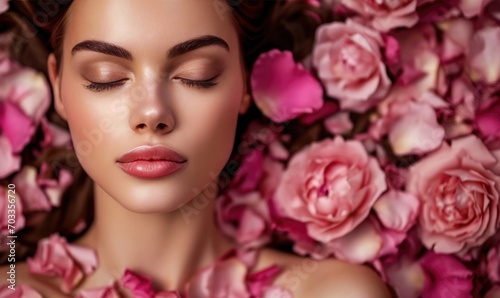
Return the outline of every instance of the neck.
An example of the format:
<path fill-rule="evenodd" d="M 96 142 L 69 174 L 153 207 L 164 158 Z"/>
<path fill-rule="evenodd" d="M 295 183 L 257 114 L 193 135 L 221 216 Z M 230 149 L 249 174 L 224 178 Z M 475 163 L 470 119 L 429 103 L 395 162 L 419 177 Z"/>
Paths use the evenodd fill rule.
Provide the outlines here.
<path fill-rule="evenodd" d="M 196 271 L 212 262 L 226 251 L 230 249 L 232 245 L 220 232 L 215 223 L 213 198 L 204 208 L 196 208 L 200 198 L 196 198 L 177 210 L 164 214 L 141 214 L 129 211 L 106 193 L 99 186 L 94 186 L 95 210 L 94 222 L 88 232 L 77 242 L 95 249 L 99 258 L 100 266 L 89 280 L 83 287 L 90 287 L 90 283 L 103 283 L 107 285 L 111 279 L 118 280 L 126 268 L 151 277 L 160 290 L 171 290 L 180 289 Z"/>

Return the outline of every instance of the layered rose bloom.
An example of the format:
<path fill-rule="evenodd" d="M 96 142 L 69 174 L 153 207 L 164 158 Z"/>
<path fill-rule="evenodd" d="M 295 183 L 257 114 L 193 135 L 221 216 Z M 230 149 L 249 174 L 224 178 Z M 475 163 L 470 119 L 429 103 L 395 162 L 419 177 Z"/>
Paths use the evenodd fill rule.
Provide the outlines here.
<path fill-rule="evenodd" d="M 406 190 L 419 198 L 422 207 L 418 222 L 419 235 L 423 243 L 427 248 L 439 253 L 456 253 L 465 254 L 471 248 L 483 244 L 490 236 L 494 235 L 500 223 L 499 216 L 500 176 L 490 170 L 498 161 L 476 136 L 472 135 L 452 141 L 451 146 L 444 144 L 438 150 L 411 166 L 406 184 Z"/>
<path fill-rule="evenodd" d="M 377 30 L 384 32 L 397 27 L 411 27 L 417 23 L 418 17 L 416 11 L 418 0 L 384 0 L 380 1 L 366 0 L 341 0 L 342 4 L 353 10 L 370 21 L 370 25 Z"/>
<path fill-rule="evenodd" d="M 322 81 L 328 95 L 339 100 L 342 108 L 359 112 L 363 112 L 377 104 L 387 93 L 391 85 L 385 66 L 382 60 L 381 48 L 385 45 L 380 33 L 348 19 L 346 23 L 335 22 L 320 26 L 317 30 L 315 44 L 312 55 L 313 65 L 317 69 L 319 77 Z"/>
<path fill-rule="evenodd" d="M 340 136 L 333 139 L 326 139 L 308 146 L 295 154 L 291 159 L 276 190 L 273 201 L 278 213 L 282 216 L 305 224 L 308 236 L 320 242 L 325 243 L 346 235 L 358 226 L 366 218 L 378 198 L 386 189 L 385 176 L 377 161 L 368 155 L 361 143 L 357 141 L 344 141 Z"/>

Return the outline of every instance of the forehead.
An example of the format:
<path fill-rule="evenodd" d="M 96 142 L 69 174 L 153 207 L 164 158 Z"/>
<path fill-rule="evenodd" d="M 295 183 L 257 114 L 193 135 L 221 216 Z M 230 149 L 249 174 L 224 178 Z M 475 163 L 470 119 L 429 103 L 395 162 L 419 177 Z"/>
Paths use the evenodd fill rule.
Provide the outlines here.
<path fill-rule="evenodd" d="M 203 35 L 215 35 L 224 39 L 228 42 L 231 48 L 237 48 L 237 32 L 233 23 L 231 11 L 225 0 L 75 0 L 68 11 L 66 26 L 65 44 L 73 45 L 85 39 L 97 39 L 115 43 L 130 49 L 131 51 L 145 49 L 149 51 L 171 45 L 195 37 Z"/>

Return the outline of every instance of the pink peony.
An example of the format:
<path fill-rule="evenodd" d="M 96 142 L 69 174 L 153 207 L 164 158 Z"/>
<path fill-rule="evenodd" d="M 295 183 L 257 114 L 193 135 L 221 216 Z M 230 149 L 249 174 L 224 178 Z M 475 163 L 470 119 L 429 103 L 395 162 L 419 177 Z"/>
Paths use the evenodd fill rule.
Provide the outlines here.
<path fill-rule="evenodd" d="M 351 9 L 358 13 L 362 16 L 370 20 L 370 23 L 376 30 L 384 32 L 397 27 L 411 27 L 416 24 L 418 20 L 418 16 L 416 12 L 417 0 L 385 0 L 381 1 L 365 0 L 341 0 L 341 3 Z"/>
<path fill-rule="evenodd" d="M 276 48 L 259 56 L 254 65 L 251 76 L 251 85 L 253 97 L 256 104 L 265 116 L 278 123 L 287 121 L 293 119 L 302 114 L 307 114 L 319 110 L 323 104 L 323 90 L 320 83 L 302 65 L 295 62 L 291 52 L 287 51 L 281 52 Z"/>
<path fill-rule="evenodd" d="M 445 143 L 436 151 L 411 166 L 406 184 L 406 191 L 413 194 L 419 198 L 421 205 L 421 211 L 418 221 L 418 229 L 420 237 L 426 247 L 440 253 L 466 253 L 469 249 L 480 245 L 493 235 L 500 224 L 499 213 L 500 176 L 496 175 L 490 170 L 498 161 L 475 135 L 454 140 L 450 146 Z"/>
<path fill-rule="evenodd" d="M 498 59 L 498 48 L 500 48 L 500 27 L 494 26 L 496 27 L 487 27 L 475 32 L 470 42 L 470 46 L 468 58 L 468 61 L 474 74 L 488 83 L 493 84 L 497 83 L 500 79 L 500 59 Z"/>
<path fill-rule="evenodd" d="M 344 141 L 341 136 L 334 139 L 326 139 L 308 146 L 292 156 L 274 195 L 274 203 L 278 212 L 282 216 L 305 224 L 308 236 L 320 242 L 326 243 L 343 236 L 355 229 L 368 215 L 376 201 L 386 188 L 385 176 L 376 160 L 368 155 L 360 141 Z"/>
<path fill-rule="evenodd" d="M 474 274 L 466 268 L 462 263 L 453 257 L 448 255 L 441 255 L 429 252 L 420 259 L 420 263 L 426 275 L 425 283 L 422 294 L 422 298 L 441 298 L 445 297 L 464 298 L 472 298 L 471 292 L 473 288 L 472 279 Z"/>
<path fill-rule="evenodd" d="M 349 20 L 345 23 L 336 22 L 322 25 L 317 29 L 315 45 L 313 52 L 313 65 L 317 68 L 319 77 L 325 86 L 327 94 L 339 100 L 342 109 L 347 109 L 359 112 L 363 112 L 377 104 L 387 93 L 391 85 L 385 66 L 382 60 L 381 48 L 385 45 L 380 33 Z"/>
<path fill-rule="evenodd" d="M 65 293 L 69 293 L 83 280 L 85 275 L 91 274 L 96 268 L 98 264 L 97 256 L 93 250 L 67 243 L 66 239 L 54 233 L 48 238 L 43 239 L 39 241 L 37 251 L 34 257 L 28 258 L 27 262 L 28 268 L 31 273 L 49 276 L 55 276 L 62 279 L 61 290 Z"/>

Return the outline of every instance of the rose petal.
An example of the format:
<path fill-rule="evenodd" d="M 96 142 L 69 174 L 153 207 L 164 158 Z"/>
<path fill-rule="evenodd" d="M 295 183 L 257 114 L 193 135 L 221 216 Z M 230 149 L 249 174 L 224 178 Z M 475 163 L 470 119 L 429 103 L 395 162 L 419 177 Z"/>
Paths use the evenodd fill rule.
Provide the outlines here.
<path fill-rule="evenodd" d="M 302 114 L 311 113 L 320 109 L 323 104 L 323 90 L 321 86 L 307 70 L 300 64 L 295 63 L 291 52 L 287 51 L 281 52 L 275 49 L 259 56 L 253 67 L 251 78 L 252 93 L 256 104 L 263 113 L 265 115 L 274 121 L 278 123 L 293 119 Z"/>
<path fill-rule="evenodd" d="M 13 155 L 13 150 L 9 140 L 0 134 L 0 164 L 3 164 L 0 168 L 0 178 L 4 178 L 11 174 L 20 169 L 21 161 L 21 157 Z"/>

